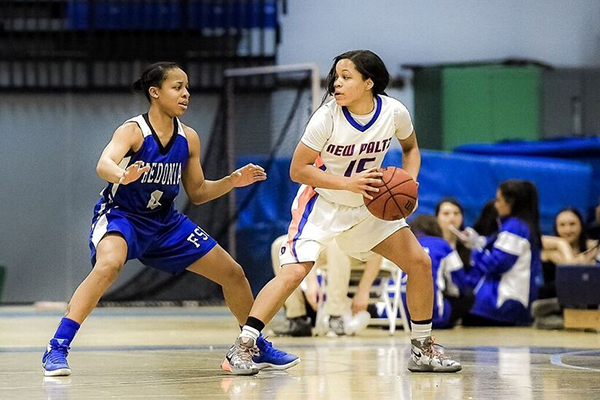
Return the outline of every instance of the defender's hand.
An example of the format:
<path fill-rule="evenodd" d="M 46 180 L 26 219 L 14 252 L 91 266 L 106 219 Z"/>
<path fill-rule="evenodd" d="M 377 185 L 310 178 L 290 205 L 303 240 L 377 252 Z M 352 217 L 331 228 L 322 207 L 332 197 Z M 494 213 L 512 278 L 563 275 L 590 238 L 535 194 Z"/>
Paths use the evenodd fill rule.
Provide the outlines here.
<path fill-rule="evenodd" d="M 126 185 L 130 183 L 135 181 L 141 177 L 141 175 L 149 171 L 151 166 L 147 165 L 141 168 L 142 161 L 136 161 L 134 164 L 130 165 L 127 169 L 123 171 L 122 175 L 119 180 L 119 184 Z"/>
<path fill-rule="evenodd" d="M 263 181 L 267 179 L 267 176 L 264 170 L 261 166 L 252 164 L 247 164 L 247 165 L 233 172 L 229 177 L 234 187 L 242 187 L 247 186 L 258 181 Z"/>

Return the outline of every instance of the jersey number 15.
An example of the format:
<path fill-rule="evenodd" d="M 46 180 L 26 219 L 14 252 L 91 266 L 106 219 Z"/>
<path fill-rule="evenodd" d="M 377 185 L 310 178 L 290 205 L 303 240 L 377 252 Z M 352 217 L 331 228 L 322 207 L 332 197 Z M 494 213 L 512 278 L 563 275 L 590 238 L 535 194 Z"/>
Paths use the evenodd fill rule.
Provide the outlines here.
<path fill-rule="evenodd" d="M 365 164 L 369 162 L 373 162 L 377 159 L 373 157 L 371 158 L 365 158 L 358 160 L 355 160 L 351 161 L 347 169 L 344 174 L 344 176 L 348 177 L 352 176 L 355 165 L 356 165 L 356 171 L 354 172 L 358 173 L 362 172 L 368 169 Z"/>

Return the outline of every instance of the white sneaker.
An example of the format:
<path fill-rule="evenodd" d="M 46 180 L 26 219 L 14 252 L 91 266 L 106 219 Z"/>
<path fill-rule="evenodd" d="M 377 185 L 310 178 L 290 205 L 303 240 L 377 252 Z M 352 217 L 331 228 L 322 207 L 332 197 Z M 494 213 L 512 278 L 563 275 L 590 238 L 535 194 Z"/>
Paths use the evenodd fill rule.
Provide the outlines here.
<path fill-rule="evenodd" d="M 434 337 L 429 336 L 422 342 L 415 339 L 411 339 L 411 357 L 408 364 L 408 369 L 412 372 L 459 372 L 462 368 L 461 364 L 451 359 L 447 356 L 435 349 L 435 346 L 442 347 L 434 343 Z"/>
<path fill-rule="evenodd" d="M 253 361 L 253 357 L 258 354 L 259 351 L 252 339 L 243 337 L 239 337 L 234 344 L 229 350 L 221 365 L 222 369 L 237 375 L 253 375 L 258 373 L 258 368 Z"/>

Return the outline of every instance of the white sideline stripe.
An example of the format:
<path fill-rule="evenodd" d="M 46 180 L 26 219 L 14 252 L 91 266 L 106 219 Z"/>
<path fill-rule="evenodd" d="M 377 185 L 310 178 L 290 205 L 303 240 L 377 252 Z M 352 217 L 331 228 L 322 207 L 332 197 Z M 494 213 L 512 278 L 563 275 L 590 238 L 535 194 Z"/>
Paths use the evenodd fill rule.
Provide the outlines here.
<path fill-rule="evenodd" d="M 555 354 L 551 355 L 551 364 L 561 367 L 567 368 L 587 371 L 600 372 L 600 369 L 588 367 L 578 366 L 564 363 L 562 360 L 562 356 L 577 355 L 584 355 L 588 353 L 597 353 L 597 350 L 585 350 L 583 351 L 579 351 L 563 353 Z"/>

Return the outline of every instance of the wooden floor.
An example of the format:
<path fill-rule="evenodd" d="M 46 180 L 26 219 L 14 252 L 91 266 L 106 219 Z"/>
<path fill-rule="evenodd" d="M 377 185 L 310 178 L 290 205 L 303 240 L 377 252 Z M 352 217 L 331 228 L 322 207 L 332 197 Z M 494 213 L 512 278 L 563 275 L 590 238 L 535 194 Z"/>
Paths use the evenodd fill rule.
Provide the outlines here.
<path fill-rule="evenodd" d="M 226 350 L 236 337 L 238 330 L 235 321 L 225 308 L 155 308 L 97 309 L 83 326 L 73 344 L 69 360 L 73 372 L 70 377 L 44 378 L 40 361 L 45 345 L 56 327 L 61 315 L 60 311 L 41 311 L 31 307 L 0 308 L 0 399 L 238 399 L 301 400 L 324 399 L 340 400 L 351 399 L 519 399 L 600 399 L 600 335 L 596 333 L 565 331 L 543 331 L 521 328 L 459 328 L 434 334 L 463 365 L 463 371 L 455 374 L 414 374 L 407 371 L 408 337 L 401 331 L 391 338 L 383 329 L 369 329 L 360 337 L 338 338 L 273 338 L 276 346 L 299 355 L 303 361 L 292 369 L 282 372 L 262 372 L 252 377 L 231 376 L 221 371 L 219 366 Z"/>

